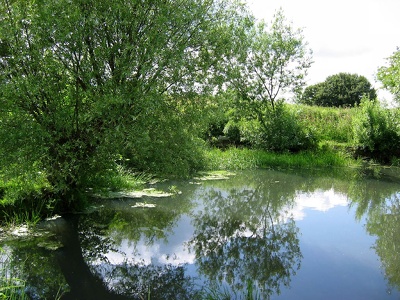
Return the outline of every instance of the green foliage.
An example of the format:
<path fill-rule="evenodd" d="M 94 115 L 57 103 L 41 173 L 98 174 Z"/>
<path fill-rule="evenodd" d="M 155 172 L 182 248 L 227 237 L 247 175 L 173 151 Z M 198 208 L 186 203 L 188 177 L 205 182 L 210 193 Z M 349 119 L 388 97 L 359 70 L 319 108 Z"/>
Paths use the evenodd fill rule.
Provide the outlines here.
<path fill-rule="evenodd" d="M 378 69 L 377 78 L 382 83 L 384 88 L 388 90 L 393 94 L 394 98 L 397 102 L 400 102 L 400 49 L 398 48 L 388 59 L 388 66 L 383 66 Z"/>
<path fill-rule="evenodd" d="M 322 82 L 323 83 L 318 83 L 313 85 L 307 86 L 304 91 L 300 98 L 298 100 L 299 103 L 307 105 L 315 105 L 317 102 L 316 98 L 317 99 L 322 99 L 323 97 L 324 83 Z M 320 100 L 318 103 L 323 101 Z"/>
<path fill-rule="evenodd" d="M 117 166 L 115 162 L 129 147 L 133 148 L 131 161 L 138 163 L 133 167 L 157 172 L 165 167 L 158 164 L 176 165 L 182 169 L 191 169 L 198 164 L 198 157 L 186 162 L 193 149 L 191 145 L 197 132 L 192 133 L 180 125 L 182 109 L 167 111 L 173 115 L 160 116 L 159 104 L 167 98 L 191 100 L 201 94 L 208 94 L 222 84 L 219 63 L 230 48 L 230 38 L 225 29 L 236 26 L 235 22 L 240 20 L 242 11 L 236 1 L 213 1 L 187 0 L 158 2 L 125 0 L 88 2 L 79 0 L 17 1 L 0 0 L 0 18 L 5 25 L 0 27 L 0 123 L 0 170 L 10 176 L 12 169 L 22 173 L 29 173 L 33 167 L 38 168 L 44 175 L 54 197 L 64 199 L 64 209 L 72 208 L 88 188 L 96 188 L 96 180 L 104 173 L 113 172 Z M 142 150 L 139 141 L 144 143 Z"/>
<path fill-rule="evenodd" d="M 116 192 L 128 190 L 130 191 L 143 188 L 146 182 L 148 182 L 151 180 L 151 176 L 147 174 L 141 173 L 135 173 L 131 170 L 121 165 L 117 165 L 116 169 L 109 170 L 109 172 L 104 172 L 100 174 L 96 174 L 96 177 L 92 179 L 97 183 L 99 187 L 90 190 L 90 194 L 100 194 L 104 193 L 107 194 L 111 191 Z"/>
<path fill-rule="evenodd" d="M 243 144 L 243 142 L 241 138 L 241 134 L 240 127 L 237 123 L 232 120 L 231 120 L 229 121 L 228 121 L 223 130 L 224 135 L 227 137 L 231 144 L 237 145 L 242 144 Z"/>
<path fill-rule="evenodd" d="M 39 172 L 35 174 L 31 173 L 22 174 L 19 176 L 13 176 L 11 179 L 1 175 L 0 185 L 0 189 L 2 192 L 0 198 L 0 224 L 22 223 L 35 224 L 41 219 L 52 214 L 57 205 L 57 201 L 52 196 L 51 188 L 43 175 Z"/>
<path fill-rule="evenodd" d="M 290 108 L 298 119 L 299 123 L 302 128 L 307 128 L 312 131 L 318 141 L 333 141 L 339 143 L 344 143 L 351 145 L 353 141 L 353 119 L 358 108 L 345 108 L 323 107 L 299 105 L 293 105 L 288 107 Z"/>
<path fill-rule="evenodd" d="M 339 73 L 339 74 L 328 76 L 324 82 L 309 86 L 305 89 L 303 94 L 299 101 L 301 103 L 311 105 L 334 107 L 350 107 L 358 105 L 363 97 L 367 97 L 372 100 L 375 100 L 377 96 L 376 92 L 369 81 L 363 76 L 355 74 L 343 73 Z"/>
<path fill-rule="evenodd" d="M 206 141 L 211 141 L 225 134 L 224 129 L 229 120 L 229 112 L 232 106 L 232 96 L 227 93 L 217 95 L 208 99 L 207 100 L 202 108 L 203 115 L 202 120 L 205 124 L 205 129 L 202 130 L 204 131 L 201 135 Z"/>
<path fill-rule="evenodd" d="M 311 127 L 301 126 L 297 114 L 282 102 L 277 102 L 274 110 L 270 109 L 265 110 L 259 120 L 242 121 L 240 122 L 241 134 L 241 139 L 247 142 L 252 146 L 270 151 L 281 152 L 287 151 L 292 152 L 296 152 L 304 150 L 310 150 L 316 148 L 317 142 L 318 142 Z"/>
<path fill-rule="evenodd" d="M 5 253 L 3 249 L 0 249 L 0 299 L 5 300 L 22 300 L 29 299 L 25 292 L 25 281 L 18 278 L 18 275 L 11 265 L 11 260 L 9 256 Z"/>
<path fill-rule="evenodd" d="M 260 139 L 261 146 L 265 149 L 280 152 L 286 151 L 295 152 L 303 150 L 309 150 L 315 148 L 317 144 L 317 141 L 313 133 L 310 129 L 302 127 L 298 121 L 297 116 L 292 112 L 280 101 L 276 106 L 275 110 L 267 112 L 267 116 L 264 118 L 264 122 L 261 127 L 261 141 Z"/>
<path fill-rule="evenodd" d="M 126 162 L 127 166 L 136 170 L 164 176 L 169 176 L 186 177 L 202 167 L 203 163 L 202 150 L 204 143 L 201 139 L 197 137 L 205 125 L 202 120 L 203 113 L 196 108 L 199 103 L 192 105 L 186 102 L 178 105 L 174 102 L 169 102 L 166 100 L 160 102 L 152 107 L 152 110 L 138 117 L 140 131 L 135 131 L 128 140 L 128 142 L 124 149 L 123 156 L 129 160 Z"/>
<path fill-rule="evenodd" d="M 359 112 L 354 121 L 354 140 L 355 144 L 359 149 L 360 154 L 377 159 L 382 162 L 389 162 L 391 158 L 400 156 L 400 128 L 398 111 L 384 108 L 378 104 L 367 100 L 361 103 Z"/>
<path fill-rule="evenodd" d="M 282 10 L 279 10 L 275 15 L 270 27 L 264 22 L 260 22 L 247 30 L 244 39 L 240 41 L 240 46 L 238 46 L 237 55 L 232 57 L 230 63 L 227 67 L 230 73 L 230 83 L 233 90 L 235 90 L 241 99 L 248 102 L 257 113 L 264 110 L 266 106 L 271 105 L 273 110 L 276 101 L 281 94 L 289 91 L 297 93 L 305 83 L 305 77 L 307 73 L 307 69 L 312 65 L 311 52 L 307 47 L 300 29 L 295 30 L 292 26 L 286 19 Z"/>
<path fill-rule="evenodd" d="M 348 155 L 339 151 L 327 149 L 324 151 L 305 151 L 294 154 L 295 153 L 278 153 L 268 152 L 261 150 L 231 148 L 224 151 L 217 149 L 208 150 L 206 153 L 207 168 L 210 170 L 237 170 L 261 168 L 305 168 L 328 167 L 343 167 L 358 164 Z"/>
<path fill-rule="evenodd" d="M 228 82 L 230 90 L 234 92 L 235 99 L 236 117 L 230 119 L 225 128 L 225 133 L 231 135 L 233 141 L 247 144 L 273 151 L 298 151 L 312 148 L 315 143 L 310 132 L 304 132 L 278 99 L 285 92 L 298 92 L 304 84 L 307 70 L 311 65 L 311 53 L 308 49 L 300 29 L 296 30 L 286 19 L 281 9 L 275 15 L 270 27 L 264 21 L 257 24 L 252 23 L 242 27 L 241 35 L 244 39 L 237 45 L 237 51 L 229 58 L 229 62 L 226 67 L 230 76 Z"/>

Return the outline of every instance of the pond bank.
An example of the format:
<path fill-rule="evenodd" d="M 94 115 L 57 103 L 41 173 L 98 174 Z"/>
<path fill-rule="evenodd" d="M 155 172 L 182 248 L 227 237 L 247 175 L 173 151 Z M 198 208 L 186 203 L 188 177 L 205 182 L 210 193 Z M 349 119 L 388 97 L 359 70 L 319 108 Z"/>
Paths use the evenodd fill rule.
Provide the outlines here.
<path fill-rule="evenodd" d="M 306 169 L 315 170 L 329 168 L 331 173 L 354 173 L 354 170 L 362 175 L 367 173 L 372 174 L 376 177 L 389 175 L 393 177 L 393 180 L 399 180 L 399 168 L 379 165 L 354 158 L 351 152 L 347 152 L 345 148 L 338 149 L 330 147 L 321 147 L 320 150 L 295 153 L 276 153 L 244 148 L 230 148 L 223 150 L 215 148 L 209 148 L 204 151 L 204 164 L 203 171 L 223 170 L 227 171 L 265 169 L 273 169 L 277 170 L 290 169 Z M 8 201 L 2 200 L 3 212 L 4 217 L 2 221 L 3 225 L 12 224 L 10 225 L 25 223 L 36 223 L 44 218 L 61 212 L 55 211 L 49 214 L 30 209 L 28 213 L 25 211 L 27 206 L 38 208 L 41 200 L 40 195 L 41 186 L 35 185 L 31 200 L 28 195 L 19 201 Z M 150 196 L 164 196 L 164 194 L 150 189 L 144 189 L 152 186 L 153 177 L 149 175 L 137 175 L 128 171 L 120 175 L 120 181 L 126 182 L 118 187 L 104 187 L 104 191 L 108 191 L 108 195 L 102 195 L 108 198 L 116 198 Z M 178 173 L 174 176 L 158 176 L 171 180 L 180 178 Z M 177 193 L 172 185 L 170 190 L 164 191 L 167 195 Z M 194 180 L 202 176 L 202 174 L 197 173 L 192 175 Z M 48 207 L 42 204 L 41 207 Z"/>
<path fill-rule="evenodd" d="M 343 151 L 319 150 L 321 151 L 308 151 L 296 153 L 274 153 L 261 150 L 257 150 L 242 148 L 231 148 L 224 150 L 213 148 L 206 152 L 207 169 L 212 170 L 240 170 L 262 168 L 307 168 L 330 167 L 356 167 L 361 165 L 361 160 L 354 159 L 350 154 Z"/>

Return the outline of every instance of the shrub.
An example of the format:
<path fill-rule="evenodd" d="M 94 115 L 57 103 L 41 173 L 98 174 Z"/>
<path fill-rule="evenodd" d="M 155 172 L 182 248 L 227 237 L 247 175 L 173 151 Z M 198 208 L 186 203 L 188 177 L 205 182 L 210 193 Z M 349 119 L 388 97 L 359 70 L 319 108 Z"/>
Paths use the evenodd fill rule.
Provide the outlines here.
<path fill-rule="evenodd" d="M 354 139 L 355 145 L 358 149 L 358 153 L 378 160 L 385 163 L 389 162 L 394 157 L 400 157 L 400 137 L 398 117 L 396 111 L 383 108 L 379 104 L 369 101 L 363 101 L 360 106 L 360 109 L 354 121 Z"/>
<path fill-rule="evenodd" d="M 241 135 L 240 125 L 238 123 L 231 120 L 225 125 L 223 132 L 226 137 L 227 137 L 231 144 L 237 145 L 242 144 Z"/>
<path fill-rule="evenodd" d="M 240 141 L 250 147 L 260 148 L 261 146 L 261 130 L 260 123 L 256 120 L 251 120 L 241 119 L 237 124 L 239 128 L 240 132 Z"/>
<path fill-rule="evenodd" d="M 242 119 L 238 124 L 240 131 L 240 139 L 242 144 L 247 144 L 256 148 L 268 150 L 268 151 L 283 152 L 287 151 L 292 152 L 296 152 L 304 150 L 310 150 L 315 148 L 317 144 L 317 140 L 312 128 L 304 126 L 300 123 L 296 112 L 290 109 L 282 102 L 278 102 L 274 110 L 272 109 L 266 109 L 262 118 L 249 120 Z"/>
<path fill-rule="evenodd" d="M 297 116 L 291 111 L 281 102 L 276 105 L 275 110 L 268 111 L 268 113 L 264 119 L 264 123 L 260 127 L 261 131 L 259 144 L 265 149 L 280 152 L 286 151 L 295 152 L 316 148 L 317 141 L 312 131 L 308 128 L 303 128 L 298 121 Z"/>

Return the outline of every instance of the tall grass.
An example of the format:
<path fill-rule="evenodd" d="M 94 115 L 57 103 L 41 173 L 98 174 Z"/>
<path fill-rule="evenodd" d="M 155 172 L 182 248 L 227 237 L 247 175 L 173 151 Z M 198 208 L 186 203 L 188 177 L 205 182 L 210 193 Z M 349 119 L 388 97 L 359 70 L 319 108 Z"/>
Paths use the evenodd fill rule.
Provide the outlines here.
<path fill-rule="evenodd" d="M 0 299 L 9 300 L 22 300 L 29 299 L 25 292 L 25 284 L 24 280 L 18 278 L 17 274 L 13 270 L 10 264 L 10 257 L 6 254 L 4 250 L 0 249 Z"/>
<path fill-rule="evenodd" d="M 353 139 L 353 120 L 357 112 L 358 108 L 345 108 L 323 107 L 299 105 L 293 105 L 289 108 L 294 111 L 300 123 L 303 126 L 311 129 L 319 141 L 334 141 L 340 143 L 351 143 Z"/>
<path fill-rule="evenodd" d="M 231 148 L 224 151 L 217 149 L 208 149 L 205 154 L 207 163 L 206 168 L 210 170 L 232 170 L 279 167 L 284 168 L 301 168 L 324 167 L 339 167 L 355 165 L 357 162 L 344 152 L 327 149 L 323 151 L 310 151 L 295 153 L 283 153 L 283 154 L 268 152 L 261 150 Z"/>
<path fill-rule="evenodd" d="M 205 289 L 202 299 L 207 300 L 230 300 L 234 299 L 241 300 L 261 300 L 262 298 L 261 291 L 259 287 L 255 284 L 254 284 L 253 280 L 248 280 L 245 289 L 241 291 L 237 292 L 231 290 L 225 286 L 216 286 Z"/>

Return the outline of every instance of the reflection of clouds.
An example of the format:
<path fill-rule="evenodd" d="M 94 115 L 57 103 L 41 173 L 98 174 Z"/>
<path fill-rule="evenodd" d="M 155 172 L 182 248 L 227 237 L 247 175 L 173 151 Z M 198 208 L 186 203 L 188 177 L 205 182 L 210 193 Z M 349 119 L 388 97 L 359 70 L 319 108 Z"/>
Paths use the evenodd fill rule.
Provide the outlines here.
<path fill-rule="evenodd" d="M 347 196 L 343 194 L 335 192 L 333 188 L 327 190 L 318 190 L 311 193 L 307 193 L 301 192 L 297 194 L 295 199 L 296 203 L 294 207 L 289 210 L 289 215 L 292 215 L 295 220 L 302 220 L 305 216 L 305 210 L 310 209 L 325 212 L 337 206 L 347 206 L 348 202 Z"/>
<path fill-rule="evenodd" d="M 176 265 L 189 264 L 194 264 L 195 260 L 195 254 L 190 252 L 185 249 L 184 245 L 179 245 L 174 248 L 173 252 L 173 256 L 162 254 L 159 259 L 160 263 Z"/>
<path fill-rule="evenodd" d="M 188 242 L 192 236 L 194 228 L 190 225 L 190 221 L 183 217 L 174 229 L 174 233 L 168 237 L 169 243 L 165 243 L 162 239 L 156 239 L 149 244 L 147 238 L 141 238 L 136 244 L 126 238 L 117 246 L 118 250 L 107 253 L 107 257 L 111 263 L 116 265 L 127 261 L 127 262 L 135 264 L 139 263 L 145 265 L 156 264 L 154 265 L 167 264 L 175 266 L 186 264 L 195 264 L 195 253 L 191 253 L 188 248 Z M 273 222 L 284 223 L 291 217 L 295 220 L 300 220 L 304 219 L 306 215 L 305 210 L 310 209 L 325 212 L 337 206 L 347 206 L 348 200 L 346 195 L 337 192 L 332 188 L 328 190 L 317 190 L 311 193 L 302 192 L 298 192 L 295 198 L 295 206 L 283 208 L 279 217 Z M 233 232 L 232 236 L 251 237 L 258 233 L 262 234 L 263 227 L 261 226 L 254 233 L 254 227 L 251 231 L 243 222 L 237 230 Z"/>
<path fill-rule="evenodd" d="M 188 251 L 186 246 L 187 242 L 183 240 L 180 244 L 174 245 L 167 245 L 162 243 L 161 241 L 148 245 L 145 241 L 141 240 L 132 248 L 132 242 L 124 239 L 118 248 L 118 252 L 108 252 L 106 256 L 109 260 L 111 264 L 119 265 L 126 261 L 133 264 L 139 263 L 143 265 L 158 264 L 167 264 L 177 266 L 184 264 L 193 264 L 195 260 L 195 254 Z"/>

